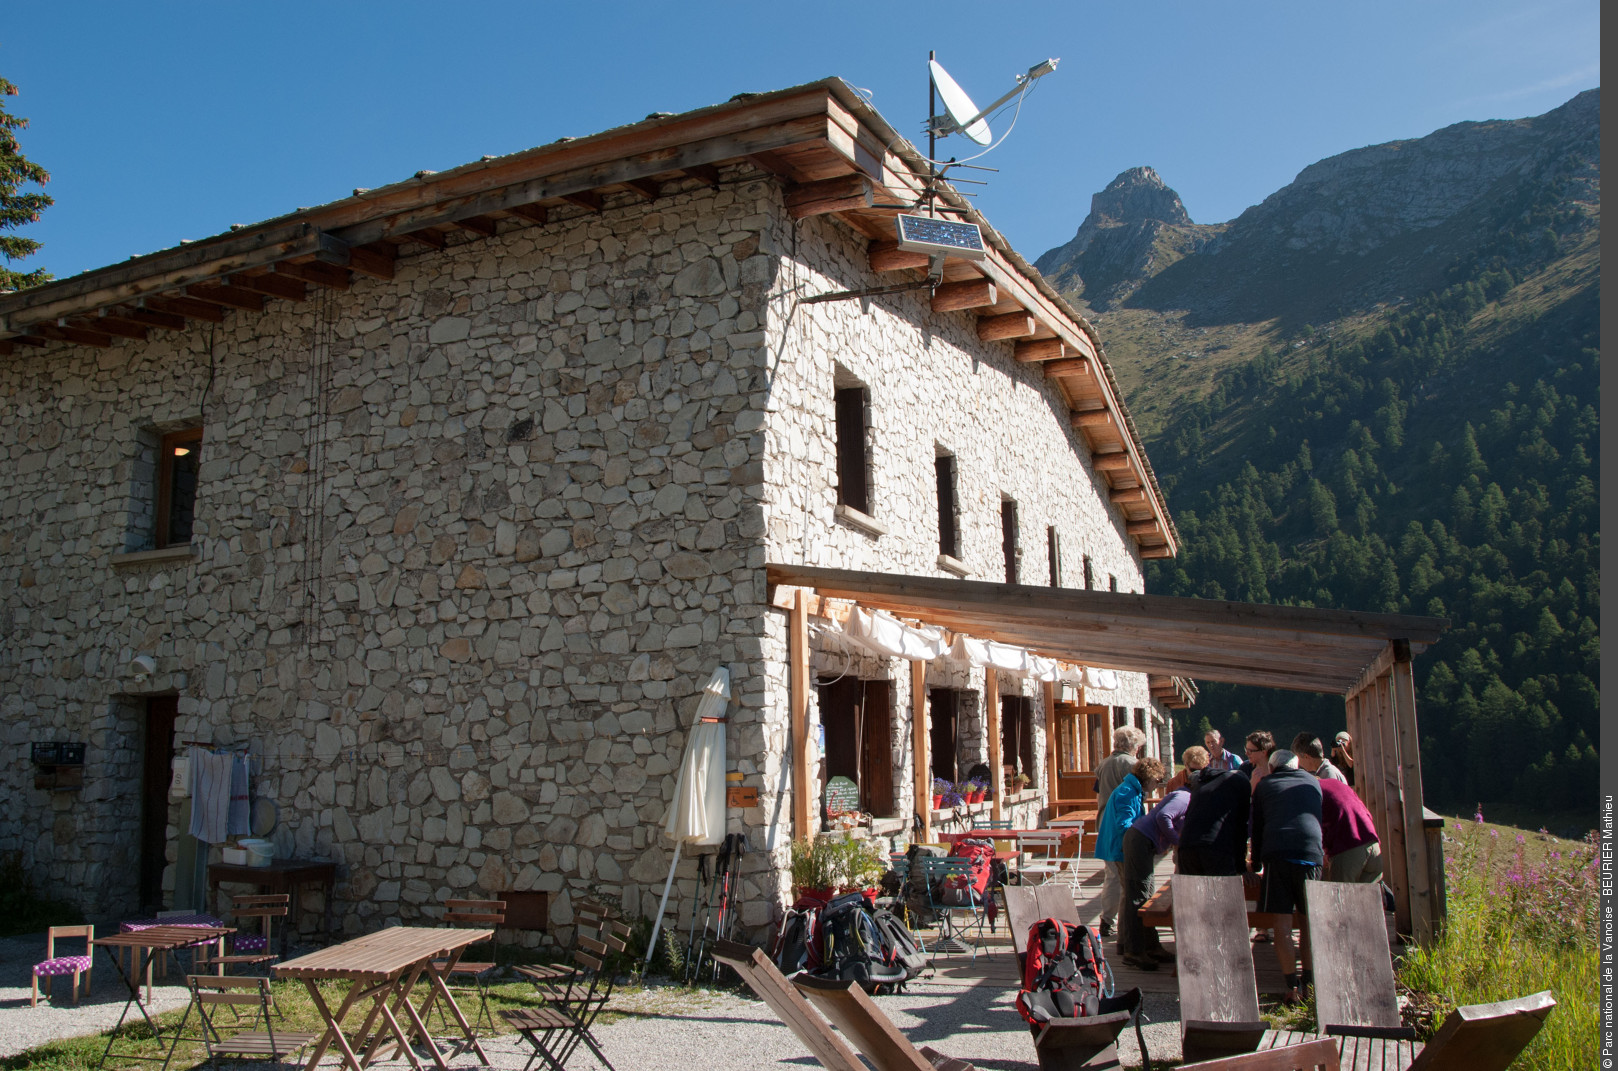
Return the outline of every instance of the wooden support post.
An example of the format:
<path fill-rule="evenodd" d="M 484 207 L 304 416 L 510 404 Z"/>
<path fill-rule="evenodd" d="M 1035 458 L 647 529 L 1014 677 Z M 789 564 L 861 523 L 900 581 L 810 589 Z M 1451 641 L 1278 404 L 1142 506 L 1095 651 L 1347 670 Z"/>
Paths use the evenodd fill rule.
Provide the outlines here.
<path fill-rule="evenodd" d="M 1401 783 L 1399 776 L 1398 743 L 1391 689 L 1391 673 L 1383 673 L 1374 683 L 1376 723 L 1375 732 L 1378 744 L 1378 764 L 1375 774 L 1382 793 L 1386 832 L 1382 834 L 1383 859 L 1395 896 L 1395 918 L 1397 931 L 1402 934 L 1413 934 L 1411 894 Z"/>
<path fill-rule="evenodd" d="M 912 711 L 912 740 L 915 813 L 921 817 L 920 841 L 931 842 L 931 788 L 927 691 L 926 686 L 926 662 L 912 660 L 911 665 Z"/>
<path fill-rule="evenodd" d="M 1416 721 L 1415 693 L 1409 644 L 1402 640 L 1393 640 L 1394 658 L 1390 676 L 1390 695 L 1395 729 L 1399 743 L 1399 776 L 1402 794 L 1402 824 L 1405 834 L 1405 857 L 1409 887 L 1412 932 L 1419 943 L 1426 945 L 1432 940 L 1438 919 L 1431 885 L 1425 828 L 1419 740 Z"/>
<path fill-rule="evenodd" d="M 1002 818 L 1003 761 L 1001 750 L 1001 716 L 997 671 L 992 667 L 985 667 L 985 688 L 986 722 L 989 748 L 990 784 L 992 794 L 991 807 L 991 820 L 998 821 Z"/>
<path fill-rule="evenodd" d="M 806 840 L 811 837 L 810 816 L 807 721 L 809 683 L 808 632 L 808 605 L 810 594 L 806 589 L 800 589 L 789 618 L 788 637 L 790 668 L 790 727 L 793 801 L 793 839 Z"/>
<path fill-rule="evenodd" d="M 1056 710 L 1056 682 L 1042 682 L 1042 695 L 1045 709 L 1046 769 L 1044 792 L 1045 805 L 1043 817 L 1048 819 L 1056 817 L 1056 788 L 1058 772 L 1059 743 Z"/>

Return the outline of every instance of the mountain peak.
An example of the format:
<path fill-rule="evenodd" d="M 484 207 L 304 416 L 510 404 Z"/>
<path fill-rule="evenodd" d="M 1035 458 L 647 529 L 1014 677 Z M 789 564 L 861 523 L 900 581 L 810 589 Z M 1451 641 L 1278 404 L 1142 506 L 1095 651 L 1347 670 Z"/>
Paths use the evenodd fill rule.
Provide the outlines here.
<path fill-rule="evenodd" d="M 1090 213 L 1080 228 L 1081 235 L 1085 228 L 1108 224 L 1126 224 L 1153 221 L 1178 225 L 1188 224 L 1192 222 L 1176 192 L 1166 184 L 1152 166 L 1141 166 L 1126 170 L 1113 179 L 1102 191 L 1093 195 Z"/>

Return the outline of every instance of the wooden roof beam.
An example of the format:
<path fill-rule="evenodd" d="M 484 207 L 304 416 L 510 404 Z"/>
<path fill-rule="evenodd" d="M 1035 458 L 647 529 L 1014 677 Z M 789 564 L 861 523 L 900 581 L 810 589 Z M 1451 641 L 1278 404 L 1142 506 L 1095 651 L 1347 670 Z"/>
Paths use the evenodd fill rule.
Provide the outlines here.
<path fill-rule="evenodd" d="M 302 263 L 284 261 L 276 264 L 273 270 L 278 274 L 288 276 L 331 289 L 346 290 L 351 287 L 351 278 L 349 272 L 345 269 L 317 261 Z"/>
<path fill-rule="evenodd" d="M 307 297 L 307 284 L 301 280 L 271 273 L 261 274 L 236 273 L 226 277 L 228 284 L 244 289 L 287 300 L 304 301 Z"/>
<path fill-rule="evenodd" d="M 721 174 L 717 166 L 702 164 L 694 164 L 680 169 L 682 174 L 707 184 L 716 190 L 721 185 Z"/>
<path fill-rule="evenodd" d="M 1033 316 L 1025 312 L 1018 312 L 1009 314 L 980 317 L 977 323 L 977 334 L 981 341 L 991 341 L 1023 337 L 1034 334 L 1038 326 Z"/>
<path fill-rule="evenodd" d="M 186 287 L 185 292 L 188 297 L 221 306 L 256 312 L 264 310 L 264 295 L 235 286 L 198 284 Z"/>
<path fill-rule="evenodd" d="M 536 225 L 545 226 L 549 221 L 549 211 L 547 207 L 541 204 L 534 203 L 528 204 L 513 205 L 504 210 L 509 214 Z"/>
<path fill-rule="evenodd" d="M 561 199 L 571 204 L 593 213 L 599 213 L 603 211 L 605 204 L 603 196 L 597 190 L 583 190 L 562 195 Z"/>
<path fill-rule="evenodd" d="M 796 220 L 842 211 L 869 208 L 875 203 L 870 181 L 863 174 L 851 174 L 830 179 L 788 186 L 784 196 L 785 204 L 791 217 Z"/>
<path fill-rule="evenodd" d="M 115 311 L 128 320 L 147 326 L 171 330 L 183 330 L 187 325 L 186 318 L 182 315 L 161 312 L 145 307 L 116 306 Z"/>
<path fill-rule="evenodd" d="M 100 348 L 110 348 L 113 343 L 112 336 L 103 332 L 57 324 L 39 324 L 30 328 L 31 333 L 44 338 Z"/>
<path fill-rule="evenodd" d="M 400 237 L 410 240 L 436 250 L 444 250 L 447 246 L 447 240 L 444 234 L 436 228 L 427 227 L 400 233 Z"/>
<path fill-rule="evenodd" d="M 648 202 L 656 201 L 662 195 L 662 182 L 647 178 L 629 179 L 622 185 L 640 196 Z"/>
<path fill-rule="evenodd" d="M 896 239 L 872 241 L 868 247 L 868 259 L 871 269 L 879 273 L 911 269 L 928 269 L 931 260 L 927 254 L 899 249 Z"/>
<path fill-rule="evenodd" d="M 994 284 L 986 278 L 943 284 L 934 289 L 930 305 L 934 312 L 944 312 L 992 306 L 997 303 L 998 297 Z"/>
<path fill-rule="evenodd" d="M 145 327 L 129 320 L 113 316 L 100 315 L 84 320 L 76 321 L 73 325 L 106 334 L 143 341 L 147 340 L 148 334 Z"/>
<path fill-rule="evenodd" d="M 1126 533 L 1131 536 L 1161 535 L 1160 523 L 1155 519 L 1144 521 L 1132 521 L 1126 523 Z"/>
<path fill-rule="evenodd" d="M 1110 410 L 1103 408 L 1072 411 L 1070 415 L 1070 421 L 1072 426 L 1077 429 L 1091 430 L 1102 429 L 1116 429 L 1116 422 Z"/>
<path fill-rule="evenodd" d="M 1124 450 L 1119 450 L 1114 452 L 1092 453 L 1092 464 L 1096 471 L 1109 473 L 1127 470 L 1132 468 L 1132 460 L 1128 452 Z"/>
<path fill-rule="evenodd" d="M 218 304 L 182 295 L 161 295 L 144 298 L 147 309 L 165 314 L 215 323 L 222 323 L 226 315 L 223 308 Z"/>
<path fill-rule="evenodd" d="M 1016 342 L 1014 349 L 1014 358 L 1020 362 L 1036 362 L 1060 360 L 1068 355 L 1068 348 L 1060 338 L 1041 338 Z"/>
<path fill-rule="evenodd" d="M 455 225 L 469 232 L 482 237 L 495 237 L 498 232 L 498 223 L 493 217 L 485 215 L 474 215 L 457 219 L 453 221 Z"/>

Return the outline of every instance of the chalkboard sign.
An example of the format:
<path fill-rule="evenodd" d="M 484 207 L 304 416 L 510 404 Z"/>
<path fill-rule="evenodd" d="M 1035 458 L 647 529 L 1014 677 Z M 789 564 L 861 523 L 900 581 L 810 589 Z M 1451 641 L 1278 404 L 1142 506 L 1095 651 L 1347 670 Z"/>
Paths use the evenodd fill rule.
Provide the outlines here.
<path fill-rule="evenodd" d="M 828 781 L 825 791 L 825 805 L 827 814 L 833 817 L 857 810 L 859 799 L 858 787 L 854 781 L 844 776 L 835 776 Z"/>

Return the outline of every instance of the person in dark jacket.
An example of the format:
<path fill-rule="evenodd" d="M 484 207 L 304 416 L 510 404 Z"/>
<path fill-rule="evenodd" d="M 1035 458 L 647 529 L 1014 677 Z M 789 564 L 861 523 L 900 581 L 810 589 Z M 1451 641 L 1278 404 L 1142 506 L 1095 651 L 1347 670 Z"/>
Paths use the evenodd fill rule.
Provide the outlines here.
<path fill-rule="evenodd" d="M 1251 792 L 1249 780 L 1237 769 L 1215 770 L 1209 765 L 1190 782 L 1190 798 L 1181 832 L 1177 860 L 1177 872 L 1194 875 L 1218 876 L 1241 875 L 1246 870 Z"/>
<path fill-rule="evenodd" d="M 1321 822 L 1322 796 L 1319 780 L 1299 767 L 1295 754 L 1280 748 L 1270 754 L 1270 772 L 1253 791 L 1251 826 L 1251 862 L 1254 870 L 1263 872 L 1258 911 L 1279 915 L 1274 931 L 1277 957 L 1287 985 L 1287 999 L 1293 1003 L 1301 997 L 1301 987 L 1312 982 L 1309 936 L 1305 927 L 1302 948 L 1303 973 L 1300 978 L 1293 946 L 1291 914 L 1306 913 L 1305 882 L 1321 878 L 1324 859 Z"/>

